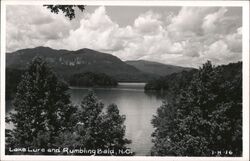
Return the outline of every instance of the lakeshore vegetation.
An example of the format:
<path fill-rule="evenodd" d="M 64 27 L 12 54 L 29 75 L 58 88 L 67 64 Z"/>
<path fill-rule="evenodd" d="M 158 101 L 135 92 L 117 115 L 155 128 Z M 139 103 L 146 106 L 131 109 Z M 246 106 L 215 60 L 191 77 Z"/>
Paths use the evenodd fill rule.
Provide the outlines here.
<path fill-rule="evenodd" d="M 78 107 L 71 105 L 69 93 L 67 95 L 68 86 L 59 80 L 45 61 L 40 58 L 35 58 L 31 63 L 27 71 L 23 74 L 20 82 L 17 87 L 17 91 L 12 104 L 16 110 L 6 118 L 6 122 L 14 125 L 14 129 L 6 129 L 6 154 L 31 154 L 27 152 L 10 152 L 9 149 L 17 148 L 21 148 L 46 149 L 63 147 L 74 148 L 100 149 L 104 150 L 111 149 L 115 151 L 126 149 L 126 145 L 130 143 L 131 141 L 125 138 L 125 127 L 124 123 L 125 119 L 125 115 L 120 115 L 118 107 L 114 104 L 109 105 L 105 111 L 104 109 L 104 105 L 95 95 L 93 91 L 90 91 L 82 100 L 80 107 Z M 44 153 L 38 152 L 33 154 L 46 154 L 51 155 L 59 153 L 45 151 Z"/>
<path fill-rule="evenodd" d="M 145 86 L 145 92 L 152 90 L 171 93 L 171 100 L 164 100 L 162 104 L 158 109 L 151 122 L 155 130 L 152 135 L 153 146 L 151 150 L 151 156 L 215 156 L 214 151 L 221 150 L 223 155 L 228 155 L 223 152 L 230 151 L 230 156 L 242 156 L 242 62 L 235 63 L 231 63 L 227 65 L 215 66 L 209 61 L 202 66 L 202 67 L 168 75 L 149 81 Z M 114 149 L 115 151 L 126 150 L 131 141 L 125 138 L 125 127 L 124 122 L 126 117 L 120 114 L 117 105 L 112 104 L 104 108 L 104 104 L 99 100 L 93 91 L 89 91 L 88 95 L 83 97 L 80 105 L 73 106 L 69 98 L 68 89 L 68 85 L 59 78 L 42 58 L 36 57 L 32 61 L 27 70 L 6 69 L 6 98 L 10 97 L 14 98 L 12 102 L 15 111 L 6 118 L 6 122 L 14 125 L 14 129 L 6 129 L 6 154 L 30 154 L 22 151 L 16 152 L 7 151 L 16 147 L 27 147 L 36 149 L 43 148 L 50 148 L 67 147 L 73 149 L 87 148 L 88 149 Z M 69 83 L 70 85 L 94 87 L 105 86 L 117 86 L 117 81 L 108 75 L 101 73 L 85 72 L 71 76 Z M 37 152 L 34 154 L 44 154 L 53 155 L 57 154 L 66 155 L 68 154 L 61 152 Z"/>
<path fill-rule="evenodd" d="M 213 151 L 220 151 L 220 156 L 228 156 L 227 151 L 231 152 L 230 156 L 242 156 L 242 64 L 241 62 L 215 67 L 209 61 L 196 71 L 189 71 L 190 75 L 186 72 L 165 77 L 150 84 L 151 88 L 172 90 L 175 95 L 171 101 L 165 102 L 164 101 L 162 106 L 158 108 L 157 113 L 152 120 L 152 123 L 155 128 L 154 134 L 152 134 L 154 146 L 152 148 L 151 155 L 158 156 L 213 156 L 218 155 Z M 182 76 L 188 76 L 183 78 Z"/>

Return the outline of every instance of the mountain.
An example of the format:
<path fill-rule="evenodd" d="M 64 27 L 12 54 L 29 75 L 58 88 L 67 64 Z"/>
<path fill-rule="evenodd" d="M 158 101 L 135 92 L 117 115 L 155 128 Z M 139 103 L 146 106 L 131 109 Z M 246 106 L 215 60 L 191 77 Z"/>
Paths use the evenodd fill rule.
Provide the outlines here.
<path fill-rule="evenodd" d="M 153 90 L 160 91 L 170 91 L 175 94 L 180 92 L 181 90 L 179 89 L 184 89 L 188 87 L 193 79 L 194 79 L 194 75 L 197 75 L 198 70 L 196 69 L 191 69 L 193 70 L 178 72 L 180 73 L 175 73 L 161 77 L 157 79 L 149 81 L 145 86 L 145 91 L 149 91 Z M 242 62 L 237 62 L 235 63 L 231 63 L 224 65 L 220 65 L 215 67 L 215 71 L 219 73 L 220 73 L 221 78 L 222 82 L 227 82 L 227 81 L 231 82 L 240 83 L 241 82 L 235 82 L 235 80 L 242 79 Z"/>
<path fill-rule="evenodd" d="M 156 74 L 160 76 L 164 76 L 169 75 L 173 73 L 176 73 L 181 72 L 185 70 L 186 71 L 190 70 L 193 68 L 179 67 L 181 66 L 168 65 L 156 62 L 149 61 L 143 60 L 139 60 L 135 61 L 126 61 L 126 63 L 133 66 L 141 71 L 145 73 L 154 74 Z"/>
<path fill-rule="evenodd" d="M 14 69 L 25 69 L 31 60 L 36 56 L 42 57 L 46 60 L 56 73 L 60 77 L 68 81 L 72 75 L 82 73 L 88 72 L 99 73 L 103 73 L 113 77 L 118 81 L 131 82 L 143 82 L 147 81 L 156 77 L 156 75 L 145 73 L 139 70 L 135 67 L 128 64 L 122 61 L 118 58 L 110 54 L 104 53 L 99 52 L 94 50 L 84 48 L 76 51 L 62 50 L 58 50 L 52 49 L 48 47 L 38 47 L 32 48 L 19 50 L 15 52 L 6 54 L 6 67 Z"/>

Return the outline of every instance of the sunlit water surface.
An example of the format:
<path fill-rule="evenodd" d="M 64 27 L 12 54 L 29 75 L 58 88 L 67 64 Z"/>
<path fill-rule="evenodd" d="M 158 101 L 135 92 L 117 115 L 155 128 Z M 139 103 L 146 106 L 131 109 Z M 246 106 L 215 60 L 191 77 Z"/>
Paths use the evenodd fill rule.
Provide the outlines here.
<path fill-rule="evenodd" d="M 120 113 L 126 116 L 125 124 L 126 126 L 126 138 L 127 138 L 133 141 L 129 146 L 136 155 L 142 155 L 140 156 L 150 155 L 150 150 L 152 146 L 152 139 L 151 135 L 153 131 L 153 127 L 151 123 L 153 116 L 156 112 L 157 108 L 162 104 L 162 99 L 154 94 L 148 94 L 144 93 L 144 83 L 121 83 L 115 88 L 95 88 L 93 89 L 98 97 L 105 105 L 106 108 L 109 104 L 113 103 L 117 105 L 120 111 Z M 72 103 L 79 106 L 82 99 L 87 93 L 89 89 L 85 88 L 71 87 L 69 91 L 71 98 Z M 6 103 L 7 108 L 7 112 L 13 111 L 10 106 L 9 100 Z M 7 125 L 7 128 L 10 127 L 10 125 Z"/>

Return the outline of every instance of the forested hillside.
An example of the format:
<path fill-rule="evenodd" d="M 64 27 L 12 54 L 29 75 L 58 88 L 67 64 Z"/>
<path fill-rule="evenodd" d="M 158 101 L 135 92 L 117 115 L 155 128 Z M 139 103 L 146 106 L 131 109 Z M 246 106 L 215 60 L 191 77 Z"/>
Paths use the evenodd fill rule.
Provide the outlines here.
<path fill-rule="evenodd" d="M 67 82 L 73 74 L 86 73 L 84 72 L 103 73 L 113 77 L 118 81 L 135 82 L 143 82 L 148 81 L 155 77 L 155 75 L 142 72 L 136 68 L 132 66 L 127 64 L 121 60 L 119 58 L 107 53 L 104 53 L 89 49 L 86 48 L 75 51 L 61 50 L 57 50 L 46 47 L 35 47 L 37 48 L 25 49 L 19 50 L 15 52 L 6 54 L 6 67 L 14 69 L 26 69 L 29 64 L 34 57 L 39 57 L 43 58 L 48 62 L 49 66 L 53 68 L 58 77 L 62 78 Z"/>
<path fill-rule="evenodd" d="M 173 73 L 173 74 L 162 77 L 161 77 L 158 79 L 153 80 L 148 82 L 145 86 L 145 91 L 155 90 L 156 91 L 167 91 L 176 92 L 177 89 L 182 89 L 186 87 L 190 82 L 193 76 L 197 71 L 196 69 L 193 69 L 189 71 L 183 71 L 179 73 Z"/>
<path fill-rule="evenodd" d="M 228 64 L 216 67 L 211 64 L 211 62 L 207 62 L 198 70 L 193 73 L 191 78 L 186 78 L 188 80 L 184 86 L 178 85 L 171 89 L 178 91 L 172 101 L 164 101 L 161 107 L 158 108 L 157 112 L 152 121 L 155 130 L 152 135 L 154 145 L 152 149 L 152 155 L 163 156 L 215 156 L 217 151 L 221 151 L 220 156 L 229 156 L 225 153 L 230 151 L 231 156 L 242 156 L 242 62 Z M 175 81 L 183 77 L 177 77 L 174 79 L 165 79 L 164 85 L 171 85 Z"/>
<path fill-rule="evenodd" d="M 126 61 L 126 63 L 130 65 L 135 67 L 141 71 L 145 73 L 148 73 L 160 76 L 164 76 L 169 75 L 174 73 L 178 73 L 184 71 L 188 71 L 194 68 L 190 68 L 184 67 L 171 65 L 159 63 L 157 62 L 155 62 L 143 60 L 132 61 L 132 60 L 130 61 Z"/>
<path fill-rule="evenodd" d="M 87 87 L 113 87 L 118 85 L 118 82 L 113 78 L 103 73 L 100 73 L 96 74 L 91 72 L 85 72 L 87 73 L 75 74 L 70 77 L 69 84 L 70 86 Z"/>
<path fill-rule="evenodd" d="M 159 91 L 169 91 L 173 92 L 178 90 L 186 88 L 190 83 L 193 78 L 194 74 L 195 74 L 199 71 L 196 69 L 191 69 L 193 70 L 178 72 L 180 73 L 175 73 L 158 78 L 160 79 L 155 79 L 148 82 L 147 83 L 145 86 L 145 90 L 148 91 L 152 90 Z M 239 72 L 241 72 L 242 68 L 242 62 L 237 62 L 239 63 L 231 63 L 227 65 L 223 65 L 216 67 L 216 70 L 220 71 L 220 73 L 223 79 L 229 81 L 234 79 Z"/>

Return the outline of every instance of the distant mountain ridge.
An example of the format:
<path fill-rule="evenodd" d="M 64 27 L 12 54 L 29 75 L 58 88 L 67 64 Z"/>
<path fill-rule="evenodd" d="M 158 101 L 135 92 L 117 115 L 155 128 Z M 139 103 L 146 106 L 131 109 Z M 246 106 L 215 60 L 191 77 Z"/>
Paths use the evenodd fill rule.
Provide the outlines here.
<path fill-rule="evenodd" d="M 57 50 L 46 47 L 35 47 L 37 48 L 25 49 L 19 50 L 15 52 L 6 54 L 6 65 L 8 68 L 21 69 L 25 69 L 31 60 L 36 56 L 42 57 L 47 61 L 57 74 L 58 76 L 68 80 L 71 75 L 80 73 L 89 72 L 100 73 L 104 73 L 113 77 L 119 81 L 123 81 L 144 82 L 156 77 L 154 75 L 146 74 L 142 72 L 136 68 L 132 66 L 127 64 L 111 54 L 103 53 L 93 50 L 84 48 L 76 51 L 61 50 Z"/>
<path fill-rule="evenodd" d="M 103 73 L 108 75 L 114 78 L 120 82 L 146 82 L 150 80 L 158 78 L 161 76 L 183 71 L 184 70 L 188 70 L 188 68 L 181 67 L 146 61 L 128 61 L 124 62 L 117 57 L 108 53 L 104 53 L 89 49 L 86 48 L 74 51 L 66 50 L 58 50 L 47 47 L 41 47 L 24 49 L 9 53 L 6 54 L 6 67 L 14 69 L 25 69 L 34 57 L 38 56 L 44 58 L 54 70 L 58 76 L 68 81 L 72 75 L 77 74 L 89 72 L 98 73 Z"/>
<path fill-rule="evenodd" d="M 152 74 L 156 74 L 160 76 L 164 76 L 169 75 L 174 73 L 178 73 L 184 71 L 188 71 L 192 69 L 194 68 L 191 68 L 177 66 L 164 64 L 156 62 L 143 60 L 137 60 L 135 61 L 125 61 L 126 63 L 135 67 L 141 71 L 147 73 Z"/>

